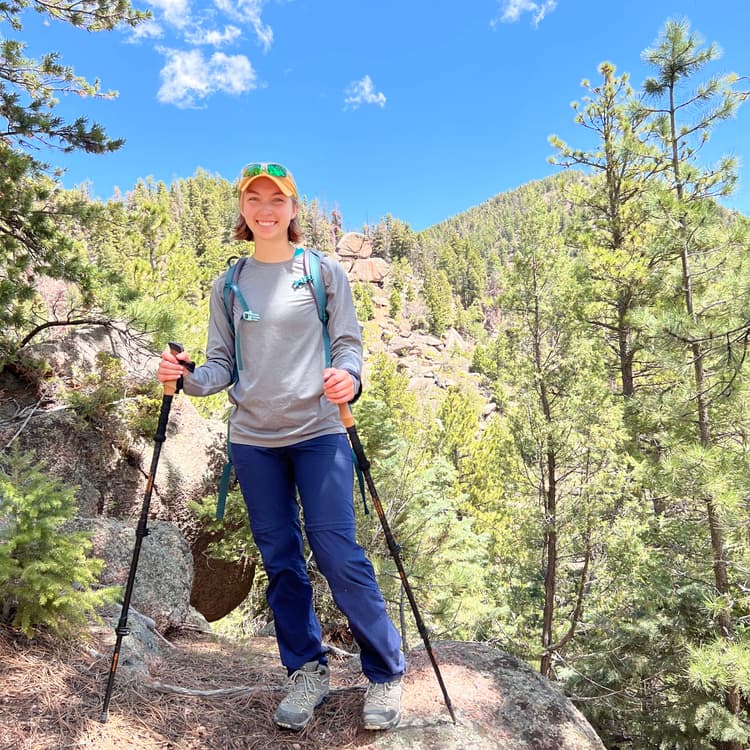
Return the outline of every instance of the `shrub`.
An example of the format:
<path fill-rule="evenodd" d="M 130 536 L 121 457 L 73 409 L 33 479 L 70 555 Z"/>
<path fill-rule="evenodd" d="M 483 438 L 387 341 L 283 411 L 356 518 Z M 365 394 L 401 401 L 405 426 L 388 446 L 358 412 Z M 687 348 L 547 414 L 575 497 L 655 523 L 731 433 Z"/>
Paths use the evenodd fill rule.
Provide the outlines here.
<path fill-rule="evenodd" d="M 103 563 L 88 556 L 92 546 L 87 532 L 67 532 L 64 527 L 74 516 L 76 509 L 74 490 L 40 471 L 31 456 L 16 452 L 0 462 L 0 619 L 18 628 L 30 637 L 35 626 L 46 626 L 57 635 L 76 635 L 87 625 L 90 616 L 97 620 L 95 607 L 117 600 L 119 587 L 98 588 L 97 584 Z"/>

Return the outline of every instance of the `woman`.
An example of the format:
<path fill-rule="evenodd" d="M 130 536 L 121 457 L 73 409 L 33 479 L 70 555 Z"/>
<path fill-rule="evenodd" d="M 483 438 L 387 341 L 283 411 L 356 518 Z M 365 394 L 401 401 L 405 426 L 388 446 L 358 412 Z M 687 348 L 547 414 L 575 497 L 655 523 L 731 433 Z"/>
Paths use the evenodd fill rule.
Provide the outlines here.
<path fill-rule="evenodd" d="M 306 536 L 316 561 L 360 648 L 362 669 L 369 682 L 363 712 L 364 728 L 376 730 L 393 728 L 400 720 L 401 680 L 405 667 L 399 635 L 390 620 L 370 562 L 355 540 L 352 454 L 337 405 L 353 402 L 360 390 L 362 343 L 346 272 L 333 258 L 321 257 L 321 273 L 326 287 L 331 366 L 326 367 L 323 332 L 309 284 L 297 246 L 302 234 L 297 222 L 298 192 L 292 173 L 279 163 L 255 163 L 243 168 L 238 182 L 239 214 L 233 237 L 254 242 L 254 254 L 248 258 L 238 280 L 233 312 L 237 343 L 225 310 L 223 297 L 225 273 L 213 283 L 205 364 L 191 372 L 183 364 L 190 356 L 164 351 L 157 373 L 161 383 L 183 378 L 184 392 L 196 396 L 211 395 L 231 385 L 236 364 L 239 379 L 228 391 L 232 407 L 229 430 L 231 456 L 248 511 L 250 527 L 268 575 L 267 600 L 272 611 L 281 660 L 289 675 L 289 691 L 276 710 L 274 721 L 279 726 L 301 731 L 329 692 L 329 671 L 320 626 L 312 606 L 312 590 L 304 561 L 302 535 L 295 488 L 299 490 Z M 243 314 L 240 298 L 252 307 L 252 315 Z"/>

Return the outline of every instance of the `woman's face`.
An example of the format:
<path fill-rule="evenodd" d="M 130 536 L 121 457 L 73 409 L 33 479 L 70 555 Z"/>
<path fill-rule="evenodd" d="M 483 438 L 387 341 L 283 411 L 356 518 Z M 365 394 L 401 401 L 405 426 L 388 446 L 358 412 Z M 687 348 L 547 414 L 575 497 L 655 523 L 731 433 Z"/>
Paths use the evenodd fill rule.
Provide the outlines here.
<path fill-rule="evenodd" d="M 274 182 L 266 177 L 259 177 L 253 181 L 241 196 L 240 212 L 252 233 L 254 240 L 264 240 L 269 241 L 282 239 L 287 241 L 289 224 L 297 215 L 297 204 L 292 198 L 284 195 Z"/>

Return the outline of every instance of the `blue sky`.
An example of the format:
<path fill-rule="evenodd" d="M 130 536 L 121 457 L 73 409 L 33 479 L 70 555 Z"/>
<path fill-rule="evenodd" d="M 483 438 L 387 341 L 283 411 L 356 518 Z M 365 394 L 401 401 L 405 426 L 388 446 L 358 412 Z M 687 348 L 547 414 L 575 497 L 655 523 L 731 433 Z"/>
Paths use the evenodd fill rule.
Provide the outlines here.
<path fill-rule="evenodd" d="M 103 156 L 47 154 L 48 161 L 66 168 L 65 187 L 87 182 L 92 195 L 104 199 L 148 176 L 167 182 L 193 175 L 198 167 L 231 180 L 248 161 L 280 161 L 293 169 L 302 194 L 342 213 L 346 229 L 358 229 L 390 213 L 420 230 L 523 183 L 559 171 L 546 161 L 553 152 L 547 138 L 554 133 L 576 146 L 590 146 L 584 129 L 574 124 L 571 102 L 582 97 L 581 79 L 599 80 L 597 65 L 608 59 L 639 88 L 647 74 L 639 55 L 651 45 L 668 18 L 686 17 L 707 42 L 718 42 L 725 54 L 705 73 L 750 75 L 750 3 L 741 0 L 633 0 L 607 3 L 600 0 L 376 0 L 136 0 L 135 6 L 152 10 L 154 21 L 138 30 L 93 34 L 29 13 L 19 37 L 28 43 L 29 56 L 56 49 L 76 73 L 120 94 L 112 100 L 61 96 L 59 110 L 67 117 L 82 115 L 105 126 L 109 135 L 127 139 L 120 152 Z M 728 153 L 742 160 L 738 192 L 727 204 L 750 215 L 750 105 L 748 101 L 734 120 L 718 126 L 702 157 L 707 164 Z M 5 24 L 0 34 L 15 36 Z"/>

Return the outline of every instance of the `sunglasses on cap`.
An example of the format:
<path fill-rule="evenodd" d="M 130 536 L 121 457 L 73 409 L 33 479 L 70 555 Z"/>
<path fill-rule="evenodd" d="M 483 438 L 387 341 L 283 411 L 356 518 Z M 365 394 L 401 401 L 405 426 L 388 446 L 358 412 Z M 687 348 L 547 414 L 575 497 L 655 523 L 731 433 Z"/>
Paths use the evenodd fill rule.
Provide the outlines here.
<path fill-rule="evenodd" d="M 242 169 L 238 183 L 238 190 L 241 194 L 258 177 L 265 176 L 274 181 L 280 190 L 287 196 L 297 199 L 298 193 L 294 178 L 290 170 L 280 164 L 276 163 L 264 162 L 266 163 L 250 163 Z"/>
<path fill-rule="evenodd" d="M 289 176 L 289 171 L 283 165 L 276 163 L 252 163 L 244 167 L 241 173 L 241 178 L 259 176 L 257 175 L 266 174 L 270 176 L 283 178 Z"/>

